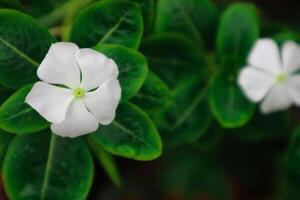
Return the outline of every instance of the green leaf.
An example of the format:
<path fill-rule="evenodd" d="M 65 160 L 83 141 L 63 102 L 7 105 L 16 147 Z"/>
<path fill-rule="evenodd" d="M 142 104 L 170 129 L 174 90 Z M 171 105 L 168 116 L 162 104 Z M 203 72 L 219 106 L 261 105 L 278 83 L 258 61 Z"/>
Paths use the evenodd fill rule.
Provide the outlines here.
<path fill-rule="evenodd" d="M 288 31 L 284 31 L 286 32 L 282 32 L 273 36 L 274 40 L 281 45 L 285 42 L 288 41 L 292 40 L 293 41 L 298 42 L 296 43 L 300 44 L 300 34 L 296 32 Z"/>
<path fill-rule="evenodd" d="M 257 13 L 255 7 L 250 4 L 244 3 L 237 3 L 230 6 L 225 12 L 222 18 L 220 23 L 219 28 L 217 35 L 217 48 L 220 58 L 223 69 L 224 68 L 230 69 L 231 72 L 238 69 L 244 65 L 249 52 L 252 47 L 254 42 L 258 39 L 259 35 L 259 29 Z"/>
<path fill-rule="evenodd" d="M 170 100 L 170 90 L 166 84 L 155 74 L 153 72 L 149 71 L 144 84 L 138 94 L 136 94 L 132 100 L 132 102 L 141 108 L 142 110 L 146 111 L 149 116 L 153 117 L 158 113 L 165 109 L 168 104 Z"/>
<path fill-rule="evenodd" d="M 121 185 L 121 180 L 118 169 L 113 156 L 103 149 L 99 144 L 88 138 L 87 137 L 87 141 L 91 150 L 98 161 L 102 166 L 105 171 L 111 180 L 114 184 L 116 186 L 120 187 Z"/>
<path fill-rule="evenodd" d="M 188 78 L 192 74 L 199 74 L 199 77 L 201 77 L 201 71 L 203 71 L 203 67 L 205 64 L 202 51 L 200 50 L 198 46 L 188 39 L 181 34 L 173 33 L 165 33 L 163 34 L 159 34 L 146 38 L 143 42 L 141 47 L 141 51 L 146 57 L 149 63 L 149 68 L 155 73 L 172 89 L 179 85 L 179 81 L 180 82 Z"/>
<path fill-rule="evenodd" d="M 7 149 L 13 137 L 13 135 L 5 132 L 0 129 L 0 171 L 2 172 L 3 161 L 5 156 L 6 156 Z"/>
<path fill-rule="evenodd" d="M 92 5 L 83 10 L 75 22 L 72 28 L 71 33 L 70 40 L 75 43 L 81 47 L 91 47 L 97 44 L 109 43 L 118 44 L 133 48 L 138 48 L 143 32 L 143 21 L 140 8 L 137 4 L 129 1 L 125 1 L 121 0 L 117 1 L 113 0 L 103 0 Z"/>
<path fill-rule="evenodd" d="M 0 86 L 0 107 L 2 103 L 6 101 L 6 100 L 14 91 L 10 89 L 6 88 Z"/>
<path fill-rule="evenodd" d="M 161 155 L 162 149 L 162 145 L 160 137 L 154 125 L 147 115 L 141 110 L 137 107 L 132 104 L 128 103 L 120 104 L 117 110 L 117 115 L 115 121 L 111 124 L 106 126 L 102 126 L 94 133 L 86 136 L 96 144 L 103 147 L 107 151 L 113 154 L 137 160 L 151 160 L 156 158 Z"/>
<path fill-rule="evenodd" d="M 145 30 L 145 32 L 149 32 L 151 29 L 154 21 L 155 15 L 155 5 L 154 0 L 130 0 L 139 3 L 140 6 L 142 11 L 143 18 Z"/>
<path fill-rule="evenodd" d="M 91 156 L 84 142 L 81 138 L 71 139 L 64 138 L 57 136 L 47 130 L 36 134 L 32 134 L 20 136 L 16 136 L 9 147 L 4 163 L 3 170 L 3 180 L 6 192 L 10 199 L 17 200 L 48 199 L 86 199 L 92 183 L 93 175 L 93 164 Z"/>
<path fill-rule="evenodd" d="M 212 117 L 211 115 L 206 97 L 207 91 L 207 87 L 201 82 L 197 76 L 191 76 L 189 79 L 181 83 L 173 92 L 172 102 L 165 112 L 163 112 L 161 116 L 156 119 L 156 124 L 158 124 L 161 135 L 163 139 L 163 143 L 167 146 L 176 146 L 195 141 L 196 140 L 205 134 L 210 125 L 212 121 Z"/>
<path fill-rule="evenodd" d="M 182 33 L 189 38 L 191 38 L 198 45 L 205 41 L 207 43 L 207 39 L 214 40 L 214 34 L 218 19 L 218 10 L 214 4 L 209 0 L 160 0 L 158 3 L 157 13 L 156 28 L 156 32 L 164 32 L 169 31 Z"/>
<path fill-rule="evenodd" d="M 214 115 L 218 121 L 223 127 L 228 128 L 236 128 L 241 126 L 247 123 L 251 118 L 254 112 L 255 105 L 248 100 L 244 95 L 241 90 L 237 85 L 235 76 L 227 73 L 219 73 L 215 79 L 210 89 L 210 93 L 209 97 L 210 107 Z"/>
<path fill-rule="evenodd" d="M 292 136 L 288 150 L 288 158 L 287 156 L 288 165 L 291 169 L 299 175 L 300 175 L 300 139 L 300 127 L 298 126 L 293 132 L 293 136 Z"/>
<path fill-rule="evenodd" d="M 40 63 L 46 54 L 51 44 L 55 39 L 50 35 L 46 29 L 36 23 L 31 17 L 16 11 L 5 9 L 0 9 L 0 84 L 1 84 L 9 88 L 17 89 L 25 85 L 37 81 L 36 71 Z"/>
<path fill-rule="evenodd" d="M 25 99 L 32 87 L 32 85 L 28 85 L 20 89 L 5 101 L 0 108 L 0 128 L 8 132 L 18 134 L 23 134 L 36 132 L 44 129 L 48 127 L 49 123 L 43 118 L 31 107 L 25 103 Z"/>
<path fill-rule="evenodd" d="M 120 45 L 116 45 L 102 44 L 94 47 L 94 49 L 104 54 L 115 61 L 119 69 L 119 75 L 118 79 L 119 79 L 122 90 L 122 101 L 126 101 L 135 95 L 139 90 L 142 86 L 146 78 L 148 70 L 147 62 L 143 55 L 133 49 L 128 48 Z"/>

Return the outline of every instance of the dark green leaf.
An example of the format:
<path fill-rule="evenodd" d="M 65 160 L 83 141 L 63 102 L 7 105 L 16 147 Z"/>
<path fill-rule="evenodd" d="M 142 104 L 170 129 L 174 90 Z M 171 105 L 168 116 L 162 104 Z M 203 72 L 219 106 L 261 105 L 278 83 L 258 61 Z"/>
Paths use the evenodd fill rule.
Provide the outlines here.
<path fill-rule="evenodd" d="M 104 54 L 115 61 L 118 66 L 119 70 L 119 78 L 122 90 L 122 101 L 126 101 L 135 95 L 139 90 L 142 86 L 146 78 L 148 69 L 146 60 L 143 55 L 138 52 L 137 51 L 123 46 L 117 45 L 102 44 L 93 48 Z"/>
<path fill-rule="evenodd" d="M 218 16 L 218 11 L 215 5 L 209 0 L 160 0 L 158 3 L 156 26 L 157 32 L 163 32 L 170 31 L 179 32 L 185 34 L 188 38 L 192 38 L 195 43 L 199 45 L 200 44 L 208 39 L 212 40 L 214 37 L 215 28 L 217 24 Z"/>
<path fill-rule="evenodd" d="M 81 138 L 72 139 L 62 138 L 53 134 L 49 130 L 36 134 L 32 134 L 20 136 L 16 136 L 9 147 L 4 163 L 3 170 L 3 179 L 6 192 L 10 199 L 17 200 L 31 200 L 38 199 L 51 200 L 74 199 L 82 200 L 86 198 L 91 186 L 93 177 L 93 164 L 91 156 L 84 142 Z"/>
<path fill-rule="evenodd" d="M 25 103 L 25 99 L 32 87 L 32 85 L 29 85 L 22 88 L 15 93 L 4 102 L 0 108 L 0 127 L 4 130 L 11 133 L 19 134 L 23 134 L 36 132 L 44 129 L 48 127 L 49 123 L 36 112 L 35 110 Z"/>
<path fill-rule="evenodd" d="M 163 81 L 156 75 L 153 72 L 149 71 L 146 79 L 144 84 L 138 94 L 136 94 L 132 100 L 132 102 L 139 106 L 142 109 L 147 112 L 149 116 L 153 117 L 158 113 L 165 109 L 168 104 L 170 100 L 170 91 L 169 89 Z"/>
<path fill-rule="evenodd" d="M 157 158 L 161 153 L 162 149 L 162 145 L 160 137 L 154 125 L 147 115 L 141 110 L 137 107 L 132 104 L 128 103 L 120 104 L 117 110 L 117 115 L 115 120 L 112 124 L 105 126 L 101 126 L 95 133 L 88 135 L 88 138 L 98 145 L 103 147 L 107 151 L 113 154 L 133 159 L 140 160 L 151 160 Z"/>
<path fill-rule="evenodd" d="M 2 103 L 6 101 L 7 98 L 8 100 L 8 98 L 14 91 L 10 89 L 5 88 L 0 86 L 0 107 Z"/>
<path fill-rule="evenodd" d="M 16 11 L 5 9 L 0 9 L 0 84 L 10 88 L 17 89 L 25 85 L 36 81 L 37 79 L 36 72 L 37 68 L 47 52 L 54 39 L 48 32 L 48 31 L 36 23 L 31 17 Z"/>
<path fill-rule="evenodd" d="M 183 35 L 174 33 L 166 33 L 162 34 L 158 34 L 147 38 L 143 41 L 142 45 L 141 50 L 146 57 L 149 63 L 149 68 L 155 73 L 171 88 L 176 87 L 180 81 L 187 79 L 191 74 L 199 74 L 199 77 L 201 77 L 201 72 L 203 69 L 205 64 L 202 51 L 191 41 L 184 37 Z"/>
<path fill-rule="evenodd" d="M 2 173 L 2 171 L 3 161 L 6 155 L 7 149 L 13 137 L 13 135 L 5 132 L 0 129 L 0 169 Z"/>
<path fill-rule="evenodd" d="M 294 130 L 293 134 L 293 138 L 292 136 L 288 151 L 288 164 L 294 172 L 296 172 L 299 176 L 300 174 L 300 127 L 298 127 Z"/>
<path fill-rule="evenodd" d="M 178 86 L 173 92 L 173 96 L 172 101 L 170 105 L 167 109 L 160 117 L 156 119 L 157 123 L 159 126 L 159 130 L 162 135 L 163 141 L 165 145 L 170 146 L 174 146 L 183 144 L 188 142 L 192 142 L 204 135 L 207 130 L 211 124 L 212 118 L 207 101 L 206 94 L 207 96 L 207 88 L 204 84 L 199 81 L 198 77 L 192 77 L 191 75 L 190 79 L 185 81 Z"/>
<path fill-rule="evenodd" d="M 216 78 L 213 83 L 210 89 L 210 98 L 209 96 L 210 107 L 214 115 L 218 121 L 223 127 L 228 128 L 234 128 L 239 127 L 247 123 L 251 118 L 254 112 L 255 105 L 248 100 L 244 95 L 241 90 L 236 83 L 236 79 L 234 75 L 231 75 L 227 73 L 220 73 Z"/>
<path fill-rule="evenodd" d="M 102 166 L 109 177 L 114 184 L 119 187 L 121 184 L 121 180 L 118 169 L 113 156 L 106 151 L 97 143 L 93 140 L 87 138 L 87 141 L 91 150 L 98 161 Z"/>
<path fill-rule="evenodd" d="M 140 8 L 137 4 L 129 1 L 125 1 L 121 0 L 117 1 L 113 0 L 103 0 L 92 5 L 83 10 L 81 14 L 79 15 L 72 28 L 71 33 L 70 40 L 75 43 L 81 47 L 91 47 L 97 44 L 109 43 L 118 44 L 133 48 L 138 48 L 143 32 L 143 21 Z"/>
<path fill-rule="evenodd" d="M 139 3 L 140 6 L 142 11 L 143 19 L 144 23 L 145 31 L 148 32 L 151 30 L 154 20 L 155 14 L 155 5 L 154 0 L 130 0 Z"/>
<path fill-rule="evenodd" d="M 225 12 L 221 20 L 217 36 L 217 48 L 223 68 L 231 69 L 231 71 L 236 70 L 244 65 L 249 52 L 253 45 L 253 44 L 259 36 L 259 29 L 257 13 L 255 7 L 250 4 L 242 3 L 237 3 L 230 6 Z"/>

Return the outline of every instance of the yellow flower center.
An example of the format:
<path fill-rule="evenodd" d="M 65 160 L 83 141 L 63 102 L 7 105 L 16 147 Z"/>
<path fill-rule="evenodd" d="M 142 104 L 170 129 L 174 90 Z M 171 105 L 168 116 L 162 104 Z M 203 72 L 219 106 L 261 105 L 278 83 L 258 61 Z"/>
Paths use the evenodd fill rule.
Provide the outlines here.
<path fill-rule="evenodd" d="M 76 88 L 74 91 L 74 96 L 78 99 L 83 98 L 85 96 L 85 92 L 83 88 Z"/>
<path fill-rule="evenodd" d="M 285 74 L 281 72 L 282 73 L 278 73 L 276 77 L 277 84 L 278 83 L 283 83 L 286 79 L 287 78 Z"/>

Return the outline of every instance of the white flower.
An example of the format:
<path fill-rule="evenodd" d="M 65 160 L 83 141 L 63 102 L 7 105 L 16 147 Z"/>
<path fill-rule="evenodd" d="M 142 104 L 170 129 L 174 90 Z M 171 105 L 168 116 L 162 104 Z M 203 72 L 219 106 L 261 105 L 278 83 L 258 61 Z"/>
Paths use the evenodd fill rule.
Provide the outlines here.
<path fill-rule="evenodd" d="M 115 116 L 115 112 L 121 96 L 121 88 L 117 79 L 118 75 L 118 68 L 114 61 L 108 58 L 104 55 L 94 50 L 86 48 L 80 50 L 74 43 L 58 42 L 51 46 L 46 56 L 38 68 L 37 75 L 44 82 L 37 82 L 27 96 L 25 102 L 35 109 L 38 113 L 51 123 L 51 130 L 56 134 L 65 137 L 75 137 L 93 132 L 98 128 L 99 124 L 107 125 L 112 122 Z"/>
<path fill-rule="evenodd" d="M 257 41 L 248 58 L 248 66 L 242 69 L 238 78 L 238 82 L 245 94 L 251 101 L 256 102 L 262 101 L 260 108 L 261 112 L 265 114 L 282 110 L 289 108 L 293 104 L 300 106 L 300 75 L 296 73 L 300 68 L 300 46 L 294 42 L 290 41 L 283 44 L 281 53 L 276 43 L 270 39 L 261 39 Z"/>

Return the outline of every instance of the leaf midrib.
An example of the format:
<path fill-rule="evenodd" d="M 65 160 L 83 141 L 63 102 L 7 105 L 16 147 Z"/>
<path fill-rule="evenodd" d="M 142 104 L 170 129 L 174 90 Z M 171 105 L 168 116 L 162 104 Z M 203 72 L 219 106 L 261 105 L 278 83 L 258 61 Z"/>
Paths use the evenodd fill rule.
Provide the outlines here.
<path fill-rule="evenodd" d="M 198 41 L 201 41 L 202 39 L 199 33 L 198 34 L 198 30 L 194 24 L 193 20 L 192 20 L 188 14 L 188 13 L 185 8 L 181 4 L 178 3 L 174 5 L 179 9 L 179 11 L 183 17 L 184 18 L 186 19 L 186 22 L 195 37 Z"/>
<path fill-rule="evenodd" d="M 122 22 L 123 20 L 126 16 L 131 10 L 131 7 L 128 11 L 123 14 L 114 26 L 112 26 L 102 38 L 99 42 L 98 44 L 102 44 L 115 32 Z"/>
<path fill-rule="evenodd" d="M 27 55 L 11 44 L 3 39 L 4 38 L 0 37 L 0 42 L 7 47 L 17 54 L 21 57 L 23 58 L 34 66 L 37 67 L 39 66 L 38 62 L 34 60 Z"/>
<path fill-rule="evenodd" d="M 156 147 L 146 141 L 142 138 L 139 137 L 134 134 L 135 133 L 125 127 L 120 123 L 115 120 L 113 123 L 116 127 L 124 131 L 124 132 L 129 134 L 129 135 L 143 143 L 144 143 L 148 146 L 154 148 Z"/>
<path fill-rule="evenodd" d="M 45 197 L 46 193 L 49 183 L 50 173 L 52 166 L 52 161 L 54 157 L 55 156 L 53 156 L 56 143 L 56 136 L 53 134 L 51 134 L 51 140 L 50 140 L 48 156 L 46 166 L 45 172 L 41 189 L 41 197 L 40 195 L 41 200 L 44 200 L 46 196 Z"/>
<path fill-rule="evenodd" d="M 23 110 L 20 112 L 13 115 L 11 115 L 8 117 L 3 119 L 3 121 L 7 121 L 17 117 L 24 114 L 32 111 L 34 109 L 30 108 L 26 108 L 28 109 Z"/>
<path fill-rule="evenodd" d="M 195 109 L 203 99 L 205 96 L 206 92 L 208 88 L 208 86 L 205 86 L 205 88 L 203 88 L 201 92 L 198 93 L 198 94 L 193 101 L 188 107 L 185 112 L 181 115 L 181 117 L 177 119 L 177 120 L 171 128 L 171 131 L 173 131 L 185 122 L 185 121 Z"/>

